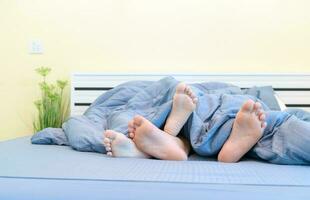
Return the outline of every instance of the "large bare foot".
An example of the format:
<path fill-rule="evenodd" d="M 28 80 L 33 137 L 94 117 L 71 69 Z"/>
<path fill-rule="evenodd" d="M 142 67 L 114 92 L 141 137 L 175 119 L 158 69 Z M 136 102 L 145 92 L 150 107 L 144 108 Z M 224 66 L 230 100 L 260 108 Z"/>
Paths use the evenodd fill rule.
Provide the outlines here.
<path fill-rule="evenodd" d="M 128 157 L 145 158 L 151 157 L 149 156 L 139 150 L 131 139 L 126 137 L 124 134 L 111 130 L 106 130 L 104 134 L 104 145 L 106 149 L 107 153 L 108 156 L 119 157 Z"/>
<path fill-rule="evenodd" d="M 223 146 L 218 156 L 218 160 L 222 162 L 238 162 L 242 157 L 245 154 L 255 145 L 262 136 L 263 131 L 266 126 L 265 118 L 265 114 L 262 108 L 260 103 L 252 101 L 253 100 L 249 100 L 243 104 L 241 108 L 237 114 L 234 122 L 232 131 L 228 139 Z"/>
<path fill-rule="evenodd" d="M 172 110 L 168 117 L 164 128 L 164 132 L 171 134 L 169 135 L 177 136 L 189 117 L 196 107 L 197 102 L 197 98 L 189 86 L 184 83 L 179 83 L 176 88 L 176 90 L 175 94 L 173 98 L 173 103 Z"/>
<path fill-rule="evenodd" d="M 135 116 L 133 120 L 129 124 L 129 128 L 130 136 L 139 149 L 145 153 L 159 159 L 166 160 L 187 160 L 187 157 L 189 149 L 188 144 L 184 141 L 179 138 L 170 135 L 166 133 L 159 129 L 154 125 L 146 119 L 141 116 Z"/>

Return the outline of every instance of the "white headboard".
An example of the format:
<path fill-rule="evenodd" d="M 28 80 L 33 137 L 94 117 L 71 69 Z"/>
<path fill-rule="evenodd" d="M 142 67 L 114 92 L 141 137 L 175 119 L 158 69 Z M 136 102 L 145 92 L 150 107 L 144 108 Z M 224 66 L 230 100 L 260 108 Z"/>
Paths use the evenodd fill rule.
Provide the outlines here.
<path fill-rule="evenodd" d="M 124 82 L 134 80 L 150 80 L 154 81 L 167 76 L 172 76 L 181 81 L 188 83 L 212 81 L 225 82 L 234 84 L 242 88 L 246 88 L 254 86 L 261 86 L 272 85 L 277 94 L 287 107 L 296 108 L 301 108 L 310 111 L 310 74 L 230 74 L 218 73 L 214 74 L 210 73 L 206 74 L 166 73 L 119 73 L 73 73 L 71 80 L 71 115 L 81 115 L 97 97 L 106 91 Z"/>

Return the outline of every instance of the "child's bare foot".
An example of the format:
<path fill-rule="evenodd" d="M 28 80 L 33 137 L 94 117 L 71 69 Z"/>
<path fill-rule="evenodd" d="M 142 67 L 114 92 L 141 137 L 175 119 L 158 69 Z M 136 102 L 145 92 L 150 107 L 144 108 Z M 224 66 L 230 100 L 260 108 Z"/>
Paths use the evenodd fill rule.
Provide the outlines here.
<path fill-rule="evenodd" d="M 218 160 L 222 162 L 238 162 L 244 154 L 246 154 L 258 141 L 262 136 L 263 131 L 266 126 L 265 118 L 265 114 L 261 107 L 260 103 L 252 101 L 253 100 L 249 100 L 243 104 L 241 108 L 237 114 L 234 122 L 232 131 L 228 139 L 223 146 L 218 156 Z"/>
<path fill-rule="evenodd" d="M 116 132 L 112 130 L 106 130 L 104 134 L 104 145 L 106 149 L 107 153 L 108 156 L 121 157 L 129 157 L 144 158 L 148 158 L 149 156 L 139 150 L 131 139 L 127 138 L 124 134 Z"/>
<path fill-rule="evenodd" d="M 130 136 L 139 149 L 148 154 L 156 158 L 166 160 L 187 160 L 187 156 L 189 148 L 185 142 L 178 138 L 170 135 L 166 133 L 159 129 L 146 119 L 141 116 L 136 116 L 129 124 L 129 128 Z"/>
<path fill-rule="evenodd" d="M 189 86 L 188 86 L 184 83 L 179 83 L 176 88 L 176 90 L 175 94 L 173 98 L 173 103 L 172 110 L 166 121 L 166 124 L 164 128 L 164 131 L 169 134 L 175 136 L 178 134 L 186 122 L 191 113 L 193 112 L 196 107 L 197 102 L 197 98 Z"/>

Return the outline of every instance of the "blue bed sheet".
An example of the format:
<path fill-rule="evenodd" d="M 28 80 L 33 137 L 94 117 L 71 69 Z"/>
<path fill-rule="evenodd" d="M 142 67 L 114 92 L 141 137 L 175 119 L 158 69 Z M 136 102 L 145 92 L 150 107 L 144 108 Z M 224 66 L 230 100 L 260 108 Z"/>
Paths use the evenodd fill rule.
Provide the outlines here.
<path fill-rule="evenodd" d="M 198 157 L 190 158 L 194 161 L 169 161 L 150 159 L 118 158 L 112 158 L 102 154 L 87 152 L 80 152 L 74 151 L 67 146 L 41 145 L 31 145 L 28 138 L 4 142 L 0 146 L 0 158 L 1 162 L 0 169 L 0 176 L 14 177 L 64 179 L 110 180 L 131 181 L 171 182 L 182 183 L 200 183 L 233 184 L 274 185 L 310 186 L 310 166 L 290 166 L 270 164 L 265 162 L 260 162 L 252 160 L 245 160 L 241 162 L 229 164 L 217 162 L 206 158 Z"/>
<path fill-rule="evenodd" d="M 102 154 L 76 151 L 67 146 L 41 145 L 31 145 L 29 136 L 19 139 L 0 142 L 0 199 L 138 199 L 156 199 L 163 198 L 170 199 L 175 196 L 179 199 L 188 199 L 205 198 L 220 199 L 224 198 L 239 199 L 310 199 L 310 168 L 306 166 L 291 166 L 277 165 L 250 160 L 246 160 L 233 164 L 224 164 L 194 155 L 186 162 L 154 160 L 148 159 L 110 158 Z"/>

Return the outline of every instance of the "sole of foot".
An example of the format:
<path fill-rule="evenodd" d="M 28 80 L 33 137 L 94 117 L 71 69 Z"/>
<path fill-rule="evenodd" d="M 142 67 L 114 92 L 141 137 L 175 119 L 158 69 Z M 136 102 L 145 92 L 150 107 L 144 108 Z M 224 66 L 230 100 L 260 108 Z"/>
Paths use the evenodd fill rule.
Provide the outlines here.
<path fill-rule="evenodd" d="M 187 160 L 187 155 L 188 153 L 186 149 L 189 149 L 184 142 L 179 138 L 170 135 L 159 129 L 148 120 L 141 116 L 135 116 L 133 120 L 129 124 L 129 130 L 132 131 L 129 135 L 140 150 L 158 159 L 167 160 Z"/>
<path fill-rule="evenodd" d="M 174 93 L 172 109 L 166 121 L 166 123 L 164 129 L 165 132 L 171 134 L 169 135 L 177 136 L 177 135 L 180 131 L 186 122 L 193 111 L 195 110 L 198 99 L 192 90 L 189 86 L 182 82 L 177 85 L 175 95 Z"/>
<path fill-rule="evenodd" d="M 232 131 L 228 139 L 223 146 L 218 156 L 218 160 L 221 162 L 229 162 L 227 163 L 237 162 L 255 145 L 262 136 L 264 130 L 266 126 L 265 118 L 265 114 L 260 103 L 256 102 L 256 104 L 253 100 L 249 100 L 244 103 L 239 111 L 236 116 L 233 126 Z"/>
<path fill-rule="evenodd" d="M 108 156 L 115 157 L 126 157 L 145 158 L 149 158 L 149 156 L 138 149 L 135 144 L 131 139 L 127 137 L 123 134 L 112 130 L 106 130 L 104 134 L 104 139 L 103 143 L 106 149 L 107 153 Z"/>

